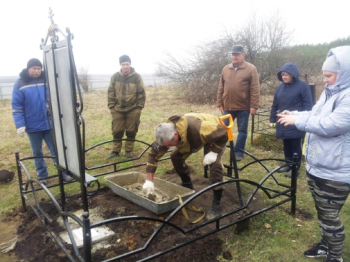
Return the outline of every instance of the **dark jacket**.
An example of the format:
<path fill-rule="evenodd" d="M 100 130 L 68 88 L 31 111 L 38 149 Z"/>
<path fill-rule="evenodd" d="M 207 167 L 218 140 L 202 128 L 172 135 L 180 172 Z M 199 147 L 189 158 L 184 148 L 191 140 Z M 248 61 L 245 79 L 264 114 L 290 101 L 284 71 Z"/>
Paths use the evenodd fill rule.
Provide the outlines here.
<path fill-rule="evenodd" d="M 121 70 L 113 75 L 108 89 L 108 109 L 114 109 L 119 112 L 129 112 L 137 108 L 142 109 L 145 104 L 146 97 L 143 80 L 139 74 L 135 72 L 134 68 L 131 67 L 131 74 L 124 76 L 121 71 Z"/>
<path fill-rule="evenodd" d="M 277 87 L 271 109 L 270 123 L 276 123 L 276 137 L 282 139 L 286 139 L 301 138 L 305 136 L 305 132 L 298 130 L 294 125 L 285 127 L 277 123 L 276 111 L 279 110 L 282 112 L 283 110 L 296 111 L 310 111 L 313 105 L 312 100 L 311 91 L 308 83 L 304 81 L 299 79 L 300 74 L 296 64 L 292 63 L 286 63 L 280 70 L 277 75 L 279 79 L 282 83 Z M 283 71 L 293 76 L 293 81 L 290 83 L 284 83 L 281 74 Z"/>
<path fill-rule="evenodd" d="M 44 85 L 44 73 L 42 72 L 39 78 L 33 78 L 28 75 L 28 70 L 24 68 L 20 74 L 20 78 L 16 82 L 13 88 L 12 97 L 12 111 L 16 129 L 22 127 L 26 127 L 26 133 L 33 132 L 44 131 L 49 129 L 49 124 L 47 118 L 47 108 L 45 100 L 45 91 L 48 92 Z M 48 93 L 46 93 L 46 98 L 49 99 Z"/>

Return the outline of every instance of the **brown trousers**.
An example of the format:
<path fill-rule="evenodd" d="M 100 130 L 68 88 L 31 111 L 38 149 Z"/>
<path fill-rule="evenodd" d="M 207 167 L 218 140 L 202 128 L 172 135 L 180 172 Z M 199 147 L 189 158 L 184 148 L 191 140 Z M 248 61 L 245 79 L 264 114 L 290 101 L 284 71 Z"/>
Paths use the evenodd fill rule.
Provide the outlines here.
<path fill-rule="evenodd" d="M 136 108 L 131 111 L 125 113 L 123 112 L 118 112 L 112 109 L 111 111 L 112 117 L 112 131 L 113 139 L 121 139 L 124 135 L 124 131 L 127 138 L 130 139 L 135 139 L 138 129 L 140 122 L 141 110 L 138 108 Z M 132 152 L 134 147 L 134 141 L 125 141 L 125 152 Z M 122 140 L 117 142 L 113 142 L 113 147 L 112 151 L 120 153 L 122 145 Z"/>
<path fill-rule="evenodd" d="M 181 153 L 176 149 L 171 153 L 171 160 L 176 171 L 180 176 L 183 182 L 189 182 L 191 181 L 190 176 L 190 170 L 185 161 L 192 153 L 183 154 Z M 225 150 L 225 147 L 218 155 L 216 160 L 214 163 L 210 164 L 210 176 L 209 178 L 210 184 L 214 184 L 218 182 L 223 181 L 223 174 L 222 176 L 223 169 L 222 171 L 223 167 L 221 160 L 223 154 Z"/>

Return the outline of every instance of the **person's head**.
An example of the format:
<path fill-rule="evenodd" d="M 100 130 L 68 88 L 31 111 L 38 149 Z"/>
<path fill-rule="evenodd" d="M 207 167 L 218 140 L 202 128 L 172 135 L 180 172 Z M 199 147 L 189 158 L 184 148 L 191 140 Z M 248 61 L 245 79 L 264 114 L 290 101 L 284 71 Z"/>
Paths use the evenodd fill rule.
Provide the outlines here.
<path fill-rule="evenodd" d="M 323 74 L 324 83 L 325 83 L 328 85 L 332 85 L 336 82 L 337 78 L 337 63 L 336 59 L 334 55 L 332 55 L 328 57 L 327 58 L 323 64 L 322 68 Z"/>
<path fill-rule="evenodd" d="M 283 65 L 277 74 L 278 80 L 287 84 L 292 83 L 298 80 L 299 78 L 300 73 L 295 63 L 288 62 Z"/>
<path fill-rule="evenodd" d="M 27 66 L 29 76 L 33 78 L 37 78 L 40 77 L 42 69 L 42 64 L 39 59 L 33 58 L 28 61 Z"/>
<path fill-rule="evenodd" d="M 243 63 L 245 55 L 244 49 L 242 45 L 234 45 L 232 48 L 231 54 L 231 58 L 233 65 L 238 67 L 239 66 Z"/>
<path fill-rule="evenodd" d="M 165 146 L 168 148 L 171 146 L 175 146 L 178 144 L 179 140 L 179 136 L 174 125 L 170 123 L 162 123 L 158 125 L 155 130 L 156 142 L 159 144 L 157 145 Z"/>
<path fill-rule="evenodd" d="M 123 55 L 119 58 L 119 62 L 121 67 L 122 73 L 126 74 L 130 73 L 131 69 L 131 60 L 129 56 L 127 55 Z"/>
<path fill-rule="evenodd" d="M 281 77 L 284 83 L 292 83 L 293 81 L 293 77 L 292 75 L 285 72 L 282 72 L 281 75 Z"/>

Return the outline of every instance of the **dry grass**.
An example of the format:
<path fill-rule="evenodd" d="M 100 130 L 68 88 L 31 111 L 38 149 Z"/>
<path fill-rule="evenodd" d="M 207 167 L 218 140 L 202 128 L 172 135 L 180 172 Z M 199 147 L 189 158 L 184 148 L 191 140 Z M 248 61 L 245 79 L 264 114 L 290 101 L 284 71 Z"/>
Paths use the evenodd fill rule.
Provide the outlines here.
<path fill-rule="evenodd" d="M 316 218 L 308 220 L 298 215 L 297 220 L 289 215 L 290 205 L 289 203 L 271 211 L 260 215 L 251 220 L 250 230 L 238 235 L 233 239 L 222 239 L 226 246 L 231 252 L 235 261 L 309 261 L 302 256 L 303 252 L 310 244 L 318 241 L 319 235 Z M 192 105 L 183 103 L 179 97 L 179 89 L 159 86 L 147 88 L 147 101 L 141 117 L 141 122 L 136 139 L 150 143 L 154 140 L 154 129 L 160 122 L 164 122 L 171 115 L 193 112 L 214 114 L 219 115 L 217 108 L 213 105 Z M 86 126 L 86 147 L 111 139 L 111 117 L 107 105 L 107 92 L 93 92 L 84 95 L 84 109 L 83 113 Z M 31 155 L 28 138 L 18 138 L 15 130 L 11 113 L 10 101 L 3 101 L 0 105 L 0 152 L 1 156 L 0 169 L 7 169 L 11 171 L 16 171 L 15 159 L 13 153 L 18 150 L 22 157 Z M 18 190 L 18 180 L 16 177 L 10 184 L 0 184 L 0 209 L 4 211 L 21 205 Z M 297 207 L 301 210 L 315 215 L 313 203 L 307 188 L 304 169 L 298 179 L 298 188 Z M 105 158 L 110 152 L 112 144 L 107 144 L 88 152 L 86 162 L 87 166 L 105 162 Z M 283 158 L 283 152 L 270 150 L 251 146 L 249 137 L 248 137 L 246 150 L 250 152 L 259 158 Z M 240 177 L 258 181 L 267 174 L 261 167 L 252 166 L 240 173 Z M 203 176 L 202 154 L 198 153 L 188 158 L 188 164 L 193 167 L 197 176 Z M 341 216 L 345 226 L 350 229 L 350 205 L 348 201 L 344 207 Z M 170 160 L 160 163 L 156 176 L 164 176 L 164 171 L 171 168 Z M 350 260 L 350 247 L 349 240 L 346 240 L 344 261 Z M 80 188 L 76 185 L 66 187 L 68 194 L 76 193 Z M 34 164 L 28 162 L 29 170 L 35 178 Z M 277 166 L 276 162 L 270 161 L 265 164 L 271 169 Z M 279 175 L 280 182 L 290 183 L 289 179 Z M 145 146 L 141 144 L 136 144 L 136 149 L 139 153 Z M 267 186 L 275 187 L 273 182 L 268 180 Z M 239 167 L 250 160 L 245 157 Z M 228 149 L 224 157 L 226 163 L 228 160 Z M 265 223 L 271 224 L 271 229 L 266 229 Z M 234 131 L 234 137 L 237 137 L 237 131 L 235 126 Z M 272 203 L 276 200 L 265 200 L 266 203 Z M 267 102 L 272 97 L 266 97 Z M 145 161 L 145 157 L 139 161 Z M 0 233 L 0 243 L 2 238 Z M 223 260 L 220 255 L 219 260 Z"/>

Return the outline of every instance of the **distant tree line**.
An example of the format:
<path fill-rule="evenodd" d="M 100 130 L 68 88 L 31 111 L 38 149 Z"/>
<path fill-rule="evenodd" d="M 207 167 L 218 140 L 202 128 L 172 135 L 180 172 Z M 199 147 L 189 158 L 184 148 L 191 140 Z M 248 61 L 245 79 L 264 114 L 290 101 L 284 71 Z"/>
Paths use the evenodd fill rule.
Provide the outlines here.
<path fill-rule="evenodd" d="M 230 51 L 233 44 L 241 44 L 245 47 L 246 53 L 245 60 L 254 64 L 257 68 L 259 74 L 260 82 L 274 91 L 278 83 L 276 75 L 285 62 L 293 62 L 297 64 L 302 76 L 306 76 L 311 77 L 320 74 L 321 67 L 326 55 L 330 48 L 342 45 L 350 45 L 350 37 L 343 39 L 339 39 L 330 43 L 319 44 L 315 45 L 302 45 L 290 46 L 293 32 L 288 32 L 286 28 L 286 24 L 279 14 L 280 13 L 276 13 L 265 19 L 258 19 L 254 13 L 243 26 L 230 32 L 226 31 L 225 35 L 214 41 L 210 41 L 195 47 L 188 58 L 180 61 L 170 53 L 166 53 L 165 59 L 158 63 L 158 75 L 169 78 L 173 82 L 179 84 L 184 96 L 185 101 L 195 103 L 207 103 L 211 104 L 215 102 L 217 89 L 222 69 L 225 65 L 231 62 L 231 55 Z"/>

